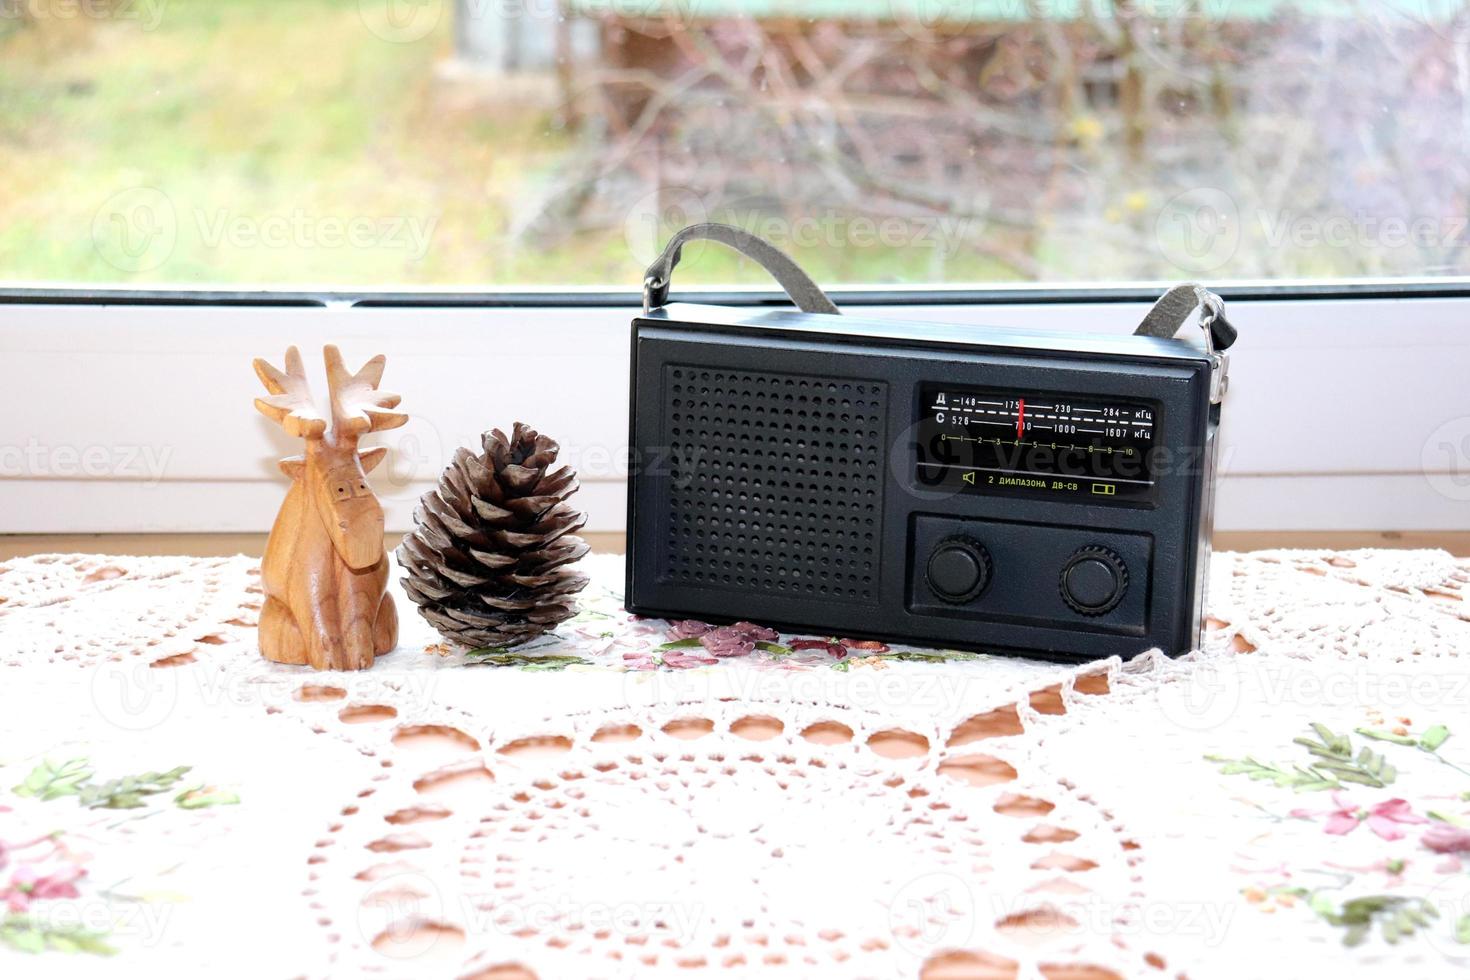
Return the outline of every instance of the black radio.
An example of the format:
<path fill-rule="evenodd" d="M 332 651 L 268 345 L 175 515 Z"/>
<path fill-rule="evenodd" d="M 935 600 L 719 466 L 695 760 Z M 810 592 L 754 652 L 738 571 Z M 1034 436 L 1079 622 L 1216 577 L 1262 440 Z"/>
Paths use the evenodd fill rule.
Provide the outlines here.
<path fill-rule="evenodd" d="M 718 620 L 744 619 L 795 630 L 1066 658 L 1130 657 L 1155 646 L 1176 655 L 1199 645 L 1211 531 L 1217 431 L 1233 334 L 1217 297 L 1192 284 L 1170 290 L 1134 335 L 1062 334 L 848 318 L 782 253 L 736 228 L 707 224 L 682 231 L 647 274 L 644 313 L 633 321 L 631 444 L 636 462 L 629 487 L 627 607 L 638 614 Z M 664 303 L 683 242 L 703 237 L 737 247 L 771 271 L 804 312 L 777 312 Z M 1173 336 L 1196 309 L 1202 310 L 1203 346 Z"/>

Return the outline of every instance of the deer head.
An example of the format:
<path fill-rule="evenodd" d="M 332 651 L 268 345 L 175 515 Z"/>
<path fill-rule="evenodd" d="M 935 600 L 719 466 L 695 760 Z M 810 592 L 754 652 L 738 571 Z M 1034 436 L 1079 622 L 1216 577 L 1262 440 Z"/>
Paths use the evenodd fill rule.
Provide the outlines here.
<path fill-rule="evenodd" d="M 286 353 L 284 373 L 262 359 L 254 360 L 254 369 L 271 396 L 255 399 L 257 409 L 280 424 L 289 435 L 305 439 L 305 454 L 282 459 L 279 466 L 288 477 L 302 484 L 308 503 L 321 519 L 340 558 L 353 571 L 373 567 L 384 555 L 384 514 L 365 477 L 388 453 L 384 446 L 359 452 L 358 441 L 365 434 L 399 427 L 407 422 L 408 415 L 391 411 L 400 401 L 400 396 L 377 390 L 387 360 L 380 354 L 355 374 L 348 372 L 336 345 L 323 348 L 330 396 L 330 420 L 319 411 L 312 399 L 298 348 L 291 346 Z"/>

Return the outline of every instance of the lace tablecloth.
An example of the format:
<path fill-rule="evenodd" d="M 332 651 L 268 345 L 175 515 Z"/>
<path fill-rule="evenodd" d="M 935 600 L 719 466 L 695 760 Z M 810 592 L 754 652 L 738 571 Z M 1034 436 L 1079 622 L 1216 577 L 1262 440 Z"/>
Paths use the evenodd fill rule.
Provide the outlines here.
<path fill-rule="evenodd" d="M 1470 681 L 1461 654 L 1470 654 L 1469 565 L 1440 552 L 1291 552 L 1217 555 L 1212 571 L 1212 626 L 1204 650 L 1173 662 L 1153 655 L 1080 667 L 880 645 L 857 637 L 774 637 L 752 629 L 745 644 L 703 643 L 702 626 L 633 619 L 620 609 L 621 559 L 595 558 L 581 615 L 532 647 L 472 654 L 442 646 L 406 603 L 402 646 L 366 674 L 318 674 L 268 663 L 255 654 L 256 560 L 42 556 L 0 564 L 0 976 L 94 975 L 102 967 L 130 976 L 573 978 L 577 977 L 1092 978 L 1462 975 L 1470 960 Z"/>

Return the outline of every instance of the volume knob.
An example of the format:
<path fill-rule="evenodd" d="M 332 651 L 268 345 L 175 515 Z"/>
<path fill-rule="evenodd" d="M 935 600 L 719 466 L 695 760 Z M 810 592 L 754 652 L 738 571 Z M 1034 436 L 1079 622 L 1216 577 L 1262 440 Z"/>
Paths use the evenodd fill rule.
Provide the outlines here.
<path fill-rule="evenodd" d="M 991 562 L 989 554 L 983 545 L 967 537 L 957 536 L 947 538 L 938 543 L 931 553 L 926 566 L 926 580 L 931 591 L 944 601 L 957 604 L 969 602 L 985 590 L 991 576 Z"/>
<path fill-rule="evenodd" d="M 1061 596 L 1070 608 L 1085 616 L 1101 616 L 1116 607 L 1126 592 L 1130 580 L 1127 565 L 1119 555 L 1104 546 L 1092 545 L 1080 549 L 1071 556 L 1063 567 L 1060 578 Z"/>

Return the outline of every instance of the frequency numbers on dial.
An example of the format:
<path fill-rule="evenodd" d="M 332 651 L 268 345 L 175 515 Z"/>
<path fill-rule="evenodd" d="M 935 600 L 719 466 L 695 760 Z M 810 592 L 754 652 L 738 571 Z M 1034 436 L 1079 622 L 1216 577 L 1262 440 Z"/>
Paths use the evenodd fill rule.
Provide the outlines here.
<path fill-rule="evenodd" d="M 1022 440 L 1029 436 L 1043 443 L 1052 441 L 1055 436 L 1083 436 L 1144 441 L 1152 441 L 1154 422 L 1152 410 L 1142 407 L 1114 405 L 1096 402 L 1075 402 L 1044 398 L 985 398 L 968 395 L 939 392 L 930 408 L 934 421 L 939 425 L 964 431 L 973 426 L 983 426 L 986 433 L 993 430 L 995 439 L 1000 440 L 1003 433 L 1009 437 L 1005 441 Z"/>

